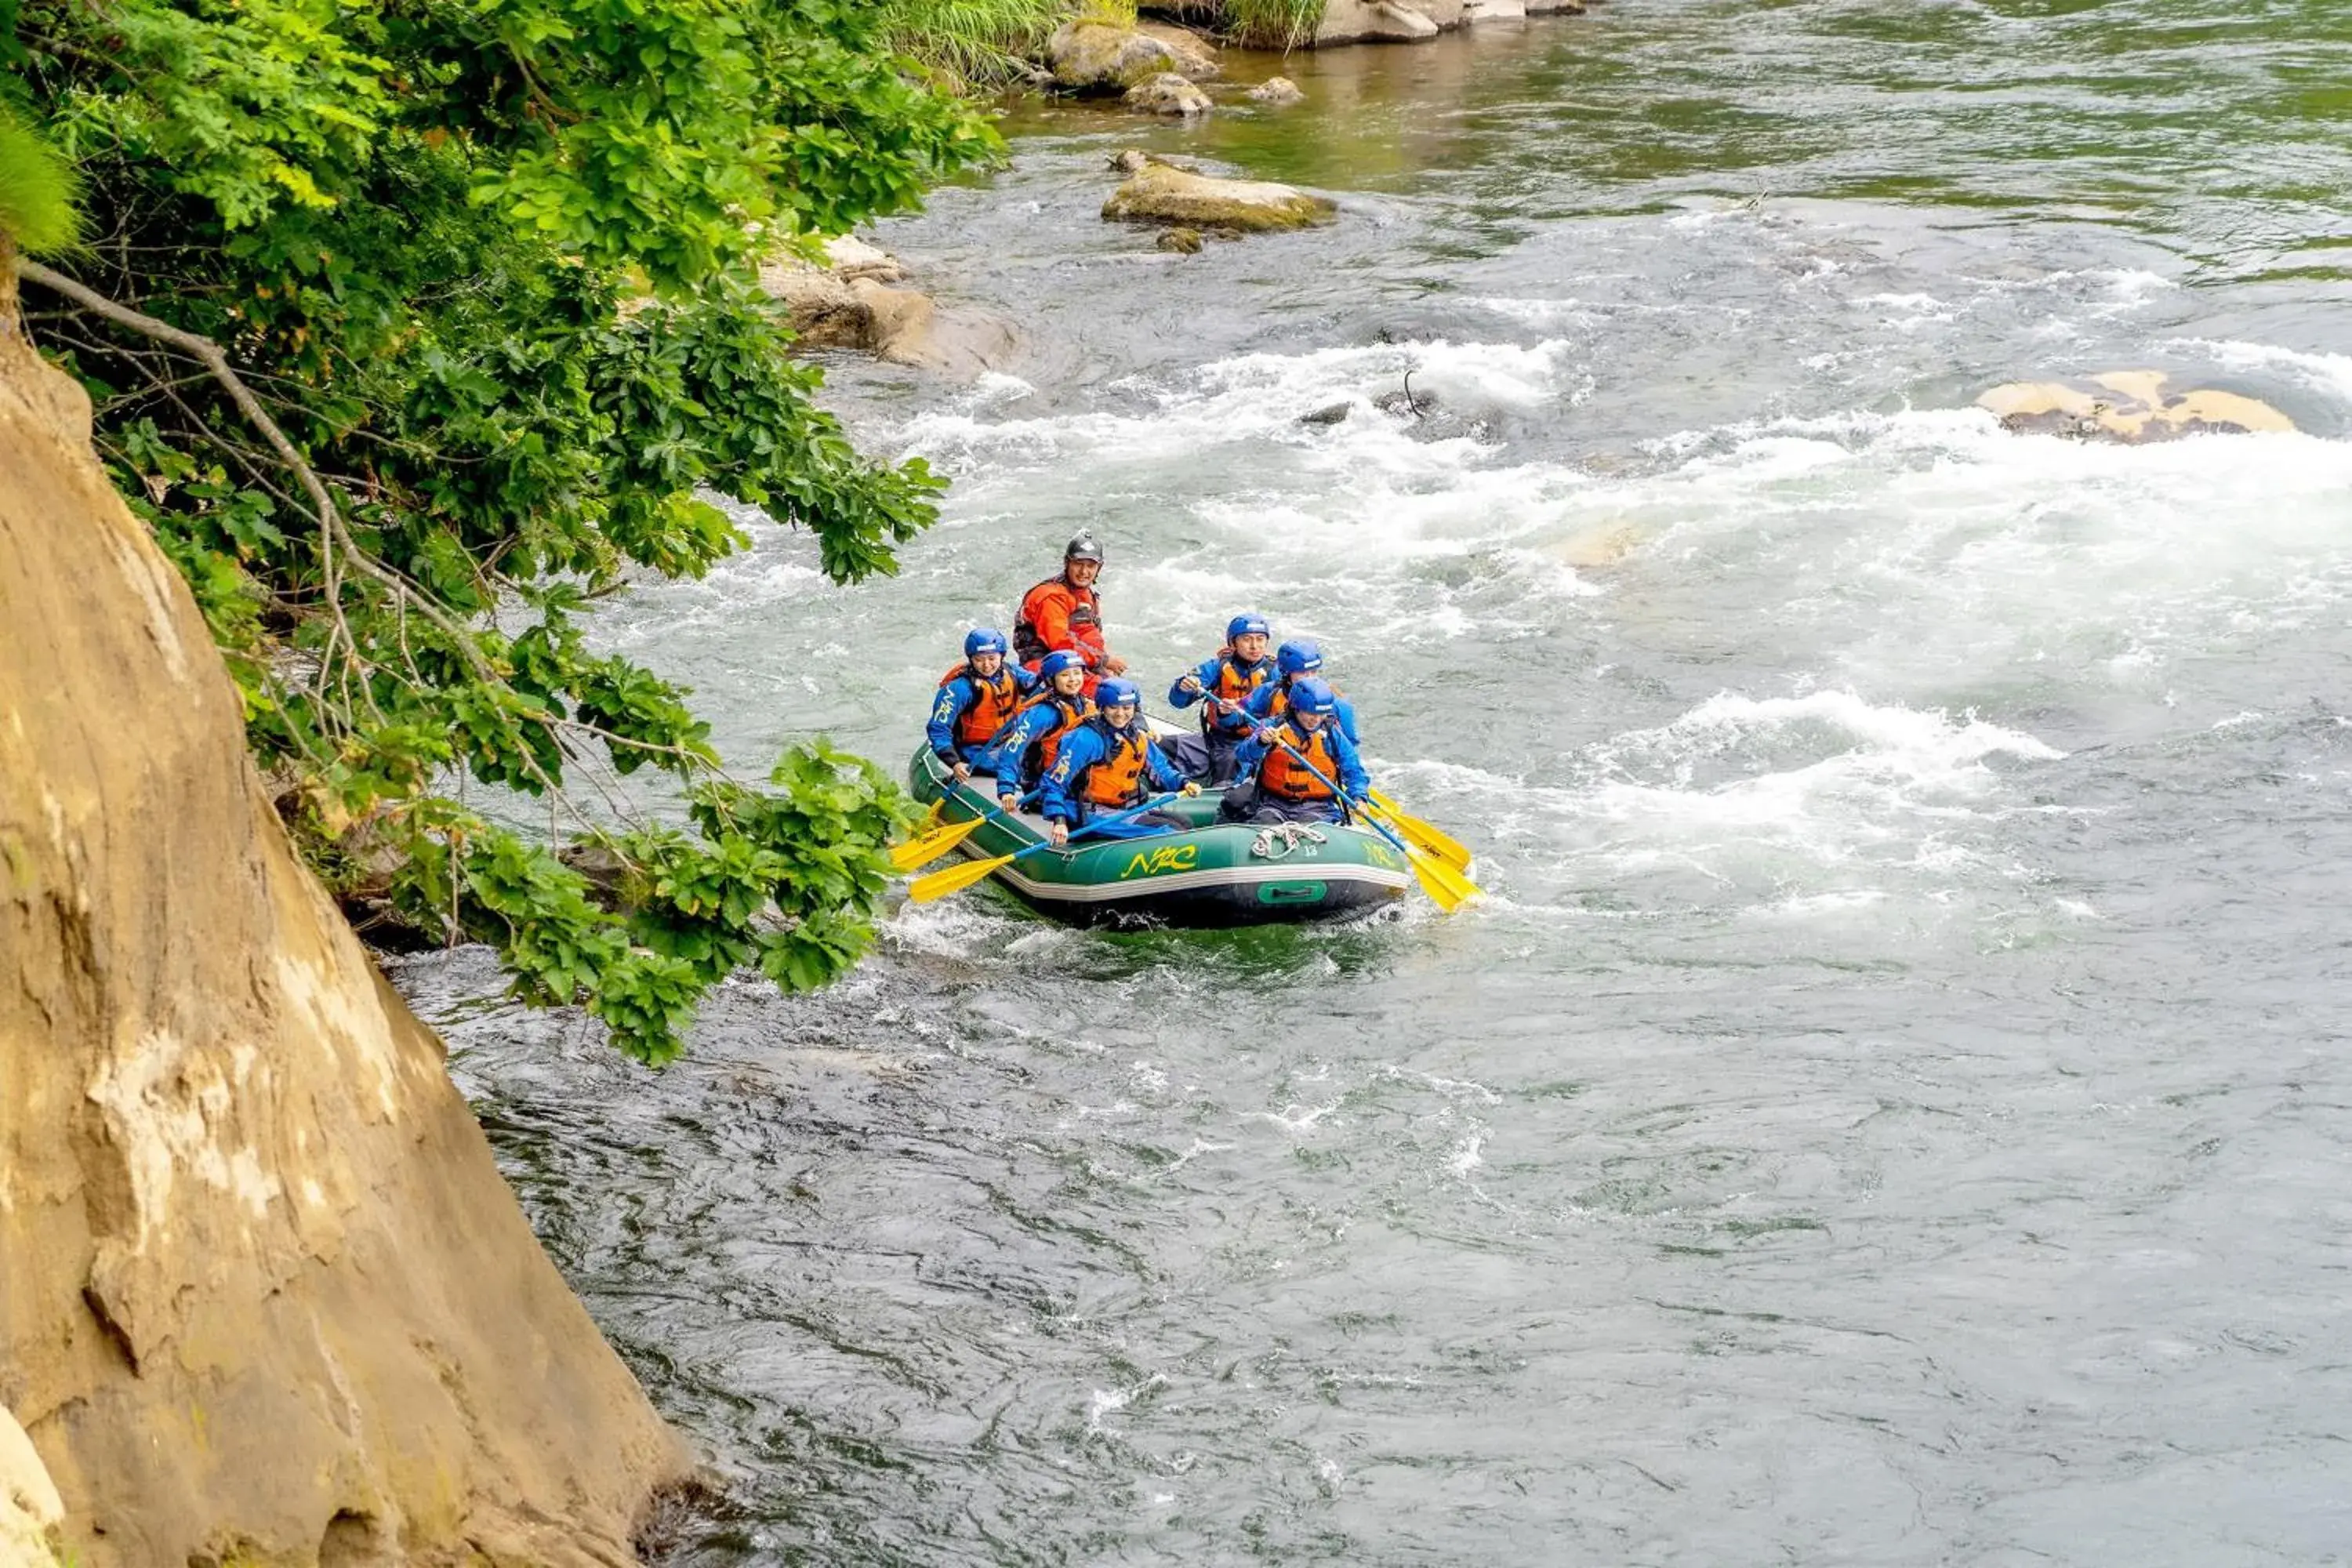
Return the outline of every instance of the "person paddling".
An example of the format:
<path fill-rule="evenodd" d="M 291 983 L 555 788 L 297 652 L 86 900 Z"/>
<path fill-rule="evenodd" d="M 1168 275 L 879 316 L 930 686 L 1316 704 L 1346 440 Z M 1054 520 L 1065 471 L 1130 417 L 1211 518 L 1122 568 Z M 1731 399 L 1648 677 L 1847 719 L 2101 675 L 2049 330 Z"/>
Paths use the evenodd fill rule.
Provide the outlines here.
<path fill-rule="evenodd" d="M 1175 680 L 1169 692 L 1170 704 L 1180 710 L 1202 701 L 1201 741 L 1186 745 L 1185 752 L 1198 747 L 1199 767 L 1191 766 L 1191 758 L 1171 746 L 1169 751 L 1187 771 L 1213 786 L 1225 785 L 1234 779 L 1234 753 L 1254 727 L 1243 710 L 1246 699 L 1276 677 L 1276 662 L 1266 655 L 1271 631 L 1263 617 L 1246 614 L 1233 617 L 1226 629 L 1225 646 L 1216 654 Z"/>
<path fill-rule="evenodd" d="M 1318 677 L 1324 663 L 1319 646 L 1311 640 L 1300 639 L 1283 643 L 1276 652 L 1276 679 L 1256 688 L 1244 706 L 1248 717 L 1260 725 L 1271 724 L 1285 716 L 1291 689 L 1297 681 L 1309 677 Z M 1333 687 L 1339 725 L 1352 745 L 1361 745 L 1353 704 Z"/>
<path fill-rule="evenodd" d="M 1089 531 L 1082 531 L 1066 543 L 1061 574 L 1035 584 L 1022 597 L 1013 629 L 1014 656 L 1023 665 L 1041 674 L 1043 659 L 1053 651 L 1072 650 L 1081 655 L 1087 670 L 1086 693 L 1091 698 L 1101 676 L 1125 674 L 1127 663 L 1108 651 L 1095 584 L 1102 569 L 1104 553 Z"/>
<path fill-rule="evenodd" d="M 1005 636 L 992 627 L 971 631 L 964 640 L 964 663 L 950 669 L 941 679 L 926 729 L 928 742 L 940 761 L 948 767 L 960 784 L 975 773 L 993 772 L 991 744 L 1020 708 L 1023 699 L 1040 686 L 1039 678 L 1024 668 L 1007 665 Z"/>
<path fill-rule="evenodd" d="M 1057 847 L 1066 842 L 1072 830 L 1091 819 L 1134 807 L 1155 793 L 1175 791 L 1196 796 L 1201 789 L 1171 763 L 1139 720 L 1139 691 L 1133 682 L 1111 677 L 1097 686 L 1097 712 L 1068 735 L 1042 784 L 1042 811 L 1048 822 L 1048 836 Z M 1097 837 L 1114 838 L 1136 837 L 1193 826 L 1184 816 L 1157 809 L 1116 825 L 1105 825 Z"/>
<path fill-rule="evenodd" d="M 1340 701 L 1328 683 L 1310 675 L 1294 681 L 1281 720 L 1260 729 L 1236 752 L 1235 766 L 1244 781 L 1228 791 L 1220 811 L 1225 820 L 1260 823 L 1345 821 L 1347 811 L 1331 786 L 1335 782 L 1351 796 L 1363 799 L 1371 786 L 1356 745 L 1338 721 Z"/>
<path fill-rule="evenodd" d="M 992 742 L 987 755 L 999 783 L 999 802 L 1006 810 L 1013 810 L 1056 761 L 1060 745 L 1077 727 L 1095 715 L 1095 704 L 1085 696 L 1086 669 L 1082 658 L 1073 650 L 1058 650 L 1045 657 L 1040 688 Z"/>

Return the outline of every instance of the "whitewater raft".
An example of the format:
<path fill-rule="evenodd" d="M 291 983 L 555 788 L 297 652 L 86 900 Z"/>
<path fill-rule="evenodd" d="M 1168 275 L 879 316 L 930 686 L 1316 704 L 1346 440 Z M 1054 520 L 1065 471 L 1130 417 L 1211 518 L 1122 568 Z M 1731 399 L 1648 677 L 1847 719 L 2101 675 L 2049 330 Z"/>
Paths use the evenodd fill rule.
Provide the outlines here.
<path fill-rule="evenodd" d="M 1414 879 L 1406 858 L 1376 834 L 1357 826 L 1326 824 L 1289 828 L 1215 823 L 1222 792 L 1212 789 L 1166 807 L 1198 825 L 1132 840 L 1076 838 L 1063 849 L 1043 849 L 994 870 L 991 877 L 1041 913 L 1075 924 L 1093 926 L 1210 928 L 1356 918 L 1402 899 Z M 909 765 L 909 789 L 924 804 L 946 800 L 942 821 L 966 821 L 994 807 L 993 779 L 980 776 L 960 786 L 928 747 L 919 749 Z M 1041 816 L 1001 813 L 968 835 L 958 848 L 967 858 L 986 858 L 1013 853 L 1045 840 L 1047 826 Z"/>

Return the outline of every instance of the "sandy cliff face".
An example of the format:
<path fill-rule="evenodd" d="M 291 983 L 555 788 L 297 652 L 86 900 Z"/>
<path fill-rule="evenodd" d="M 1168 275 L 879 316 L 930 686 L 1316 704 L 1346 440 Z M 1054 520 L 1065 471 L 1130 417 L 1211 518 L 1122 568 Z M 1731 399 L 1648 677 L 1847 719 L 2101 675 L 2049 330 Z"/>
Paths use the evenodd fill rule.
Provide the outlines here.
<path fill-rule="evenodd" d="M 681 1471 L 685 1455 L 537 1246 L 426 1031 L 388 987 L 286 844 L 246 762 L 236 697 L 184 587 L 95 467 L 79 390 L 0 334 L 0 1402 L 27 1433 L 64 1502 L 66 1543 L 87 1564 L 261 1563 L 618 1563 L 649 1489 Z"/>

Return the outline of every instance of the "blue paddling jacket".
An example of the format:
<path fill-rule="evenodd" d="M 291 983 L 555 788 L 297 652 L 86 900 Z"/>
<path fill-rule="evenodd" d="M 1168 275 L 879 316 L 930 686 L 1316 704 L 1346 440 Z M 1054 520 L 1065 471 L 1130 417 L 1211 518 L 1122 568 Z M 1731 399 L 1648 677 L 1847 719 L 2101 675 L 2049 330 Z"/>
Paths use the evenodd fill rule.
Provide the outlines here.
<path fill-rule="evenodd" d="M 1070 732 L 1062 742 L 1056 760 L 1043 780 L 1041 812 L 1047 819 L 1076 826 L 1087 811 L 1115 811 L 1139 804 L 1152 789 L 1161 792 L 1180 790 L 1187 781 L 1138 720 L 1123 730 L 1113 730 L 1098 714 Z"/>
<path fill-rule="evenodd" d="M 1244 662 L 1225 648 L 1187 673 L 1203 688 L 1201 691 L 1186 690 L 1182 675 L 1171 686 L 1168 700 L 1178 710 L 1203 701 L 1204 696 L 1223 698 L 1229 706 L 1211 705 L 1203 709 L 1201 722 L 1204 733 L 1234 742 L 1249 734 L 1253 722 L 1235 708 L 1276 679 L 1276 662 L 1271 655 L 1252 663 Z"/>
<path fill-rule="evenodd" d="M 1022 700 L 1034 691 L 1042 682 L 1034 672 L 1008 661 L 993 680 L 982 680 L 966 663 L 942 678 L 925 729 L 928 744 L 942 763 L 951 766 L 961 761 L 981 765 L 996 736 L 1015 713 Z"/>

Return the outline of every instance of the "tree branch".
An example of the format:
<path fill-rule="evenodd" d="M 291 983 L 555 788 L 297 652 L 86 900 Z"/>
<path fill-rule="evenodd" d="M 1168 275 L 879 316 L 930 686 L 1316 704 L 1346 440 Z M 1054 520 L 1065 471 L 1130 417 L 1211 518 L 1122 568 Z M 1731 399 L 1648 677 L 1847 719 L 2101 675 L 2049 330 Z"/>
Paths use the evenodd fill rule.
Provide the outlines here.
<path fill-rule="evenodd" d="M 19 258 L 17 275 L 47 288 L 101 317 L 153 340 L 172 345 L 203 363 L 299 482 L 311 500 L 320 528 L 322 567 L 329 580 L 329 602 L 340 622 L 342 613 L 333 592 L 334 566 L 339 556 L 404 601 L 414 604 L 419 614 L 445 633 L 480 679 L 496 684 L 499 679 L 463 626 L 410 585 L 403 576 L 366 554 L 353 541 L 323 482 L 229 363 L 225 350 L 215 341 L 120 304 L 38 262 Z"/>

